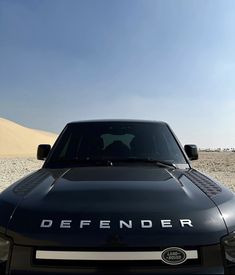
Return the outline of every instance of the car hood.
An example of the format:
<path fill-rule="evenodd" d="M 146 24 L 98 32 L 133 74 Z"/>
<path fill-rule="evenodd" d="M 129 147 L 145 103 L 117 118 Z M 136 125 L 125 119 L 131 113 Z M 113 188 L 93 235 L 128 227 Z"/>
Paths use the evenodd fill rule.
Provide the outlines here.
<path fill-rule="evenodd" d="M 134 166 L 132 167 L 84 167 L 68 169 L 42 169 L 11 187 L 7 192 L 13 192 L 15 196 L 22 198 L 12 215 L 8 225 L 7 234 L 11 236 L 17 244 L 41 246 L 70 247 L 107 247 L 111 246 L 134 247 L 148 247 L 189 246 L 218 243 L 221 237 L 227 233 L 224 221 L 217 207 L 207 194 L 192 181 L 187 175 L 191 171 L 167 168 L 158 168 L 151 166 Z M 141 227 L 144 223 L 145 227 Z"/>

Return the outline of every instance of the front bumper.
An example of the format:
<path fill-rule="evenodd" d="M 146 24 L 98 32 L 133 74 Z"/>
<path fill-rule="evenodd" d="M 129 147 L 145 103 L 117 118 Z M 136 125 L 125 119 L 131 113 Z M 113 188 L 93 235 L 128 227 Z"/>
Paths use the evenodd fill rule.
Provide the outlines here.
<path fill-rule="evenodd" d="M 160 261 L 125 261 L 121 260 L 109 261 L 86 261 L 42 260 L 36 259 L 36 249 L 45 249 L 47 248 L 39 248 L 14 245 L 12 251 L 12 253 L 8 269 L 6 274 L 13 275 L 60 275 L 71 274 L 88 275 L 92 274 L 103 275 L 118 275 L 122 274 L 139 275 L 168 274 L 224 274 L 223 260 L 220 243 L 216 245 L 212 245 L 194 248 L 197 249 L 199 257 L 197 261 L 189 260 L 180 265 L 174 266 L 168 265 Z"/>

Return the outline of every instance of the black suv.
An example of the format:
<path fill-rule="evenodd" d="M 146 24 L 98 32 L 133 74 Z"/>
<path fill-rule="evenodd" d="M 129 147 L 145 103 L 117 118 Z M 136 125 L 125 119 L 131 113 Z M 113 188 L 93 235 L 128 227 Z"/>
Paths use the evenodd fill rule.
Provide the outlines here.
<path fill-rule="evenodd" d="M 86 121 L 69 123 L 61 133 L 52 149 L 46 144 L 38 146 L 38 159 L 45 160 L 43 168 L 16 182 L 0 194 L 0 274 L 22 275 L 33 274 L 37 275 L 52 274 L 56 275 L 67 274 L 116 274 L 212 274 L 235 273 L 235 194 L 215 181 L 192 168 L 189 161 L 198 158 L 197 147 L 193 145 L 186 145 L 183 149 L 169 126 L 163 122 L 127 120 L 103 120 L 101 121 Z"/>

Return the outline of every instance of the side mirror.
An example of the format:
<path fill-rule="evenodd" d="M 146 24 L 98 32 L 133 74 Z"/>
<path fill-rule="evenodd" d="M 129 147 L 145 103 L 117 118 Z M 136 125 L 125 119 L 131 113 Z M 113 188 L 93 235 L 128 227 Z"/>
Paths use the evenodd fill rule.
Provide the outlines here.
<path fill-rule="evenodd" d="M 45 160 L 47 157 L 51 149 L 51 145 L 47 144 L 42 144 L 38 146 L 37 153 L 37 159 L 40 160 Z"/>
<path fill-rule="evenodd" d="M 184 146 L 184 149 L 187 155 L 190 160 L 197 160 L 198 158 L 198 150 L 196 145 L 188 144 Z"/>

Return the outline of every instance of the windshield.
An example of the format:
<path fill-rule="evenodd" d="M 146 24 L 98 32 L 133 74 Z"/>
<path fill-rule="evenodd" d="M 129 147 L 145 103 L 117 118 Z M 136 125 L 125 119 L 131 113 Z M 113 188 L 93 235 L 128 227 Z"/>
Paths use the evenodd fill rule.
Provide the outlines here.
<path fill-rule="evenodd" d="M 185 164 L 186 161 L 177 142 L 166 124 L 162 123 L 144 122 L 122 122 L 88 122 L 72 123 L 67 125 L 63 133 L 56 144 L 47 162 L 47 166 L 51 163 L 63 163 L 96 160 L 110 160 L 108 161 L 138 159 L 155 160 L 178 164 Z"/>

